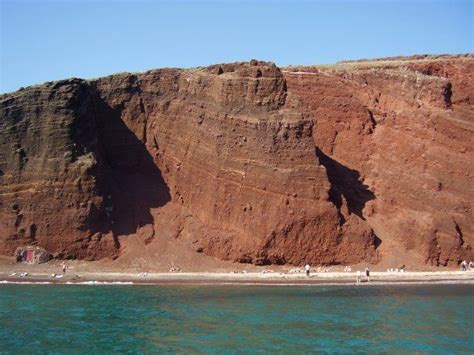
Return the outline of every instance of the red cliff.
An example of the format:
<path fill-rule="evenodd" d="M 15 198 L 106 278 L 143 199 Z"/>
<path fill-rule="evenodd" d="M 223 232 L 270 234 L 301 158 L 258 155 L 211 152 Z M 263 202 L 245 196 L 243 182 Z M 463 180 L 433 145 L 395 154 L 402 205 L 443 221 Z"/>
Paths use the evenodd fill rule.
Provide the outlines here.
<path fill-rule="evenodd" d="M 190 69 L 161 69 L 139 74 L 119 74 L 90 81 L 75 79 L 47 83 L 0 96 L 0 253 L 12 255 L 17 247 L 29 244 L 41 246 L 61 258 L 99 259 L 105 257 L 120 257 L 129 238 L 138 238 L 145 248 L 166 239 L 178 239 L 195 252 L 227 260 L 259 264 L 328 264 L 409 260 L 414 264 L 455 265 L 463 258 L 473 258 L 474 155 L 473 151 L 474 111 L 474 56 L 426 56 L 340 63 L 330 66 L 292 67 L 281 69 L 270 63 L 254 61 Z"/>

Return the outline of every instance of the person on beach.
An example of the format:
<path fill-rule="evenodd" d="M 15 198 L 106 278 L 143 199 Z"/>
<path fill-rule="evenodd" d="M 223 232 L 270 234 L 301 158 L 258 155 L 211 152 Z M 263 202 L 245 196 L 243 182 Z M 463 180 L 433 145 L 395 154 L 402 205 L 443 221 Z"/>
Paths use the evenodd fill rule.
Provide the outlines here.
<path fill-rule="evenodd" d="M 309 278 L 310 274 L 310 265 L 308 264 L 305 265 L 305 270 L 306 276 L 308 276 Z"/>
<path fill-rule="evenodd" d="M 62 266 L 62 271 L 65 275 L 67 268 L 67 267 L 65 263 L 63 263 Z"/>
<path fill-rule="evenodd" d="M 356 273 L 356 285 L 360 285 L 361 277 L 361 272 L 359 269 Z"/>
<path fill-rule="evenodd" d="M 467 269 L 467 263 L 464 259 L 461 264 L 462 270 L 462 271 L 466 271 Z"/>
<path fill-rule="evenodd" d="M 366 267 L 365 270 L 366 281 L 369 282 L 370 280 L 370 271 L 368 267 Z"/>

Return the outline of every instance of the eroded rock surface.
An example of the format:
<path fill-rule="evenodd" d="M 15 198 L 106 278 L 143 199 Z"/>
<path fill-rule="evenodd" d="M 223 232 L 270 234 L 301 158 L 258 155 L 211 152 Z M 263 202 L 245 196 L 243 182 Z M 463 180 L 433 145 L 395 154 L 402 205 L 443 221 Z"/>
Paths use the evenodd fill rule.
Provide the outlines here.
<path fill-rule="evenodd" d="M 472 258 L 473 230 L 474 164 L 473 146 L 474 128 L 474 57 L 469 56 L 456 56 L 395 58 L 370 62 L 345 62 L 331 67 L 287 68 L 288 91 L 298 94 L 310 109 L 315 120 L 313 136 L 334 187 L 333 199 L 337 205 L 341 196 L 347 203 L 349 212 L 363 217 L 382 241 L 380 252 L 384 258 L 413 260 L 434 265 L 455 265 L 463 258 Z M 364 185 L 356 184 L 362 180 Z"/>
<path fill-rule="evenodd" d="M 99 259 L 105 257 L 120 257 L 129 238 L 136 238 L 144 248 L 167 238 L 183 240 L 196 252 L 227 260 L 260 264 L 327 264 L 369 262 L 374 263 L 403 256 L 420 264 L 451 265 L 471 256 L 474 235 L 472 210 L 474 161 L 473 146 L 474 115 L 472 111 L 474 63 L 473 56 L 441 56 L 340 63 L 333 66 L 279 68 L 267 62 L 232 63 L 194 69 L 160 69 L 138 74 L 119 74 L 90 81 L 72 79 L 35 86 L 0 96 L 0 253 L 12 255 L 19 245 L 38 245 L 63 258 Z"/>

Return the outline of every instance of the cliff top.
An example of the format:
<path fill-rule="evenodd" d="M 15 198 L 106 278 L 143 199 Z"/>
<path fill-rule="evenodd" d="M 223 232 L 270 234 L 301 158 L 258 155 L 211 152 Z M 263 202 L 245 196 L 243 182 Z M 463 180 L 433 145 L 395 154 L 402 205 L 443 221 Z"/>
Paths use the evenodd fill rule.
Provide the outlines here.
<path fill-rule="evenodd" d="M 41 86 L 51 87 L 60 86 L 68 83 L 91 82 L 99 79 L 123 75 L 135 75 L 165 72 L 180 72 L 184 71 L 193 73 L 212 74 L 228 76 L 251 77 L 282 77 L 281 71 L 287 72 L 323 70 L 325 69 L 332 70 L 348 71 L 360 69 L 395 69 L 410 63 L 431 61 L 462 60 L 474 61 L 474 54 L 464 54 L 450 55 L 446 54 L 438 55 L 424 55 L 400 56 L 372 59 L 365 59 L 345 61 L 338 62 L 334 64 L 296 65 L 292 65 L 285 67 L 278 67 L 275 63 L 264 61 L 260 61 L 253 59 L 247 62 L 239 62 L 215 64 L 204 67 L 182 68 L 159 68 L 153 69 L 143 72 L 126 72 L 116 73 L 97 78 L 83 79 L 74 77 L 70 78 L 36 84 L 21 88 L 14 92 L 0 94 L 0 99 L 4 99 L 11 94 L 28 89 L 37 88 Z"/>

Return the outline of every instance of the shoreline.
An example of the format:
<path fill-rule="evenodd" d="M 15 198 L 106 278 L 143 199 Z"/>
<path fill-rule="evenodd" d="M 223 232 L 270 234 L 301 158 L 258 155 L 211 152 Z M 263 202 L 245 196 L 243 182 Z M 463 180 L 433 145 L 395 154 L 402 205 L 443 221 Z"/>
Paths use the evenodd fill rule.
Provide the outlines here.
<path fill-rule="evenodd" d="M 43 281 L 14 281 L 2 280 L 0 283 L 0 289 L 2 285 L 40 285 L 63 286 L 199 286 L 230 286 L 234 287 L 245 286 L 272 287 L 304 287 L 345 286 L 358 286 L 353 282 L 316 282 L 294 283 L 272 282 L 210 282 L 202 281 L 180 282 L 176 281 L 166 282 L 142 282 L 104 281 L 93 281 L 65 282 Z M 362 282 L 360 286 L 365 287 L 390 286 L 404 286 L 435 285 L 474 285 L 474 281 L 454 280 L 439 280 L 423 281 L 413 280 L 411 281 L 399 281 L 391 282 L 383 281 L 367 282 L 369 283 Z"/>
<path fill-rule="evenodd" d="M 71 273 L 64 275 L 60 278 L 52 278 L 46 274 L 30 274 L 25 277 L 10 274 L 0 273 L 0 285 L 11 284 L 37 284 L 60 285 L 137 285 L 142 286 L 165 285 L 208 285 L 277 286 L 306 286 L 355 285 L 355 273 L 343 272 L 314 273 L 309 277 L 303 274 L 269 273 L 214 273 L 208 272 L 156 273 L 127 273 L 109 272 L 95 273 L 86 272 L 78 274 Z M 406 272 L 402 273 L 376 272 L 371 272 L 371 279 L 368 283 L 363 276 L 361 280 L 361 286 L 425 284 L 474 284 L 474 271 L 442 271 L 440 272 Z"/>

